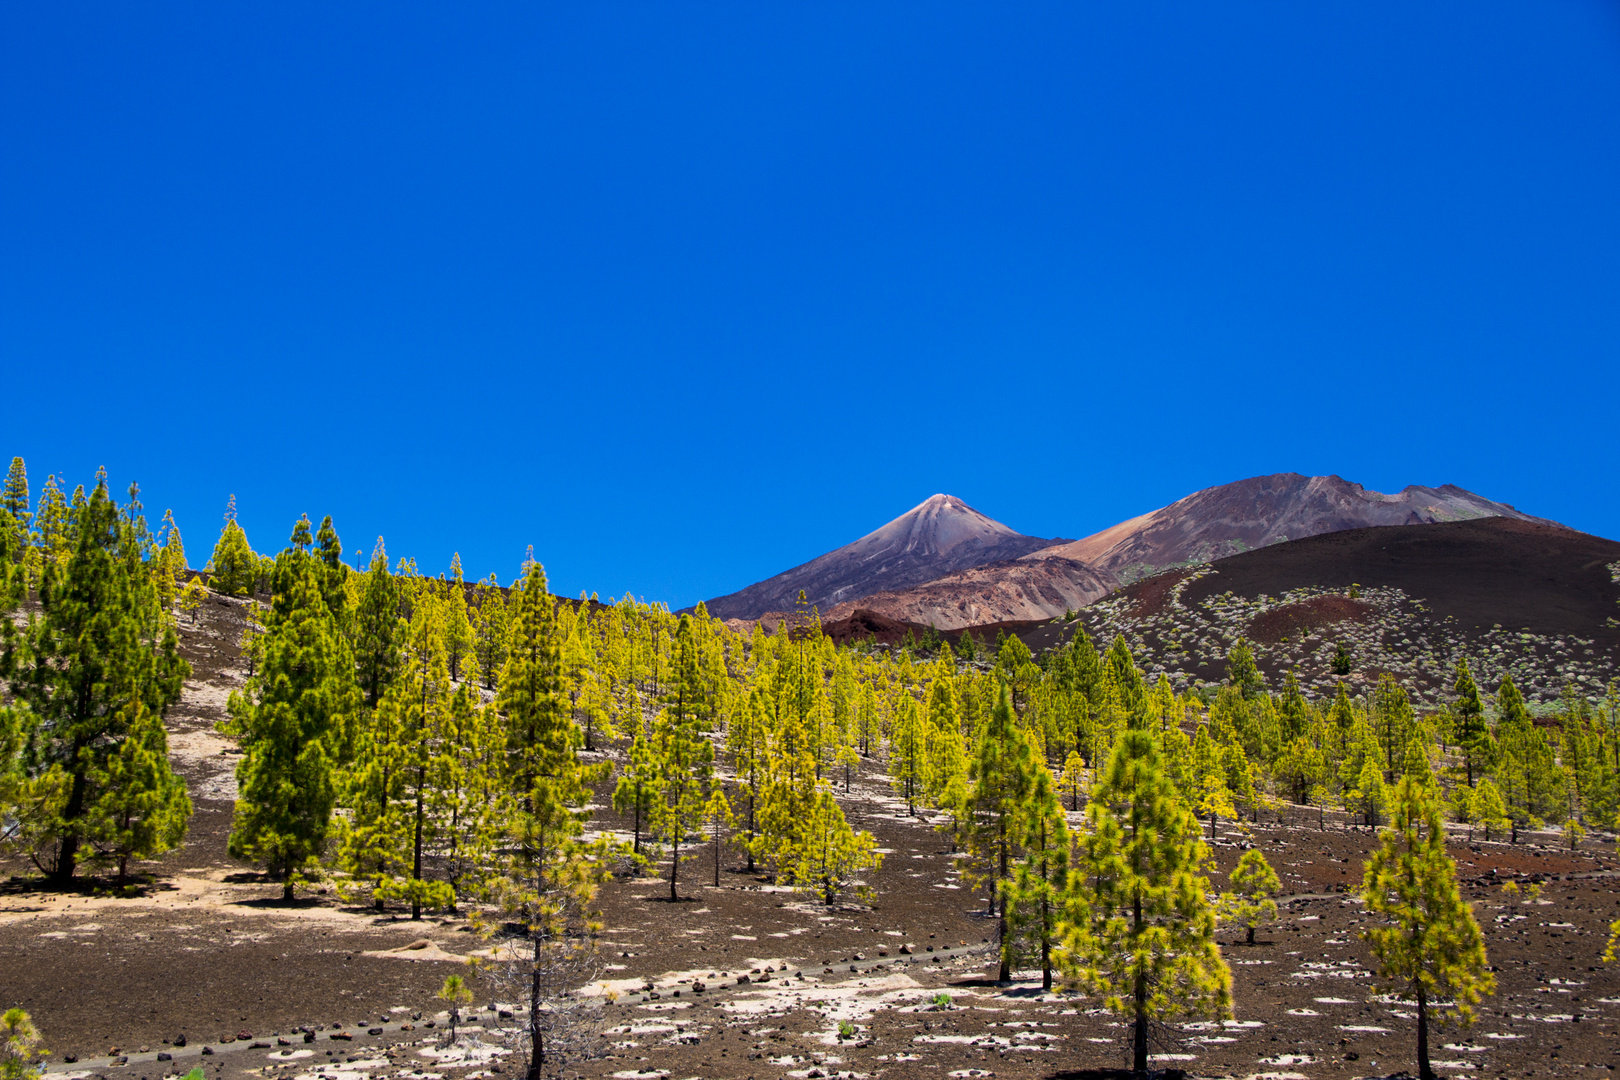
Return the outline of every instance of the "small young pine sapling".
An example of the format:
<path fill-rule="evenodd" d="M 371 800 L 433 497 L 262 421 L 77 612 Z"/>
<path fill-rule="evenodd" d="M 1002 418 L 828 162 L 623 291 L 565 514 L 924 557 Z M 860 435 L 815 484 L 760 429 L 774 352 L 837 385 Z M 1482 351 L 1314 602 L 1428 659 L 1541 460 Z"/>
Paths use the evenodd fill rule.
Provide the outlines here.
<path fill-rule="evenodd" d="M 40 1044 L 40 1037 L 27 1012 L 20 1008 L 12 1008 L 0 1015 L 0 1076 L 7 1080 L 36 1080 L 42 1073 L 42 1061 L 46 1051 Z"/>
<path fill-rule="evenodd" d="M 1572 852 L 1576 850 L 1580 842 L 1587 833 L 1578 820 L 1572 817 L 1565 822 L 1563 830 Z"/>
<path fill-rule="evenodd" d="M 1246 944 L 1254 945 L 1256 928 L 1277 919 L 1278 907 L 1273 898 L 1281 889 L 1280 880 L 1259 849 L 1249 849 L 1241 858 L 1230 876 L 1231 890 L 1222 893 L 1219 900 L 1218 915 L 1221 920 L 1246 928 Z"/>
<path fill-rule="evenodd" d="M 449 1040 L 452 1045 L 455 1041 L 457 1027 L 460 1021 L 460 1007 L 471 1002 L 474 998 L 471 990 L 467 988 L 461 976 L 451 975 L 446 977 L 442 986 L 436 996 L 449 1003 Z"/>

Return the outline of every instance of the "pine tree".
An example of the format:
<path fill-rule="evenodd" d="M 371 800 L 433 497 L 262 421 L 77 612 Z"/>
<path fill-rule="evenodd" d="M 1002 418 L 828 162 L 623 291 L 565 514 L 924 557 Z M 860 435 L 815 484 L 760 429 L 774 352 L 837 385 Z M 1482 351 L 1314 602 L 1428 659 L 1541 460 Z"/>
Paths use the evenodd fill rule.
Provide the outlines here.
<path fill-rule="evenodd" d="M 1341 677 L 1350 675 L 1354 666 L 1352 654 L 1343 641 L 1337 643 L 1330 664 L 1331 669 L 1334 674 Z"/>
<path fill-rule="evenodd" d="M 500 727 L 494 709 L 484 705 L 476 688 L 478 674 L 475 661 L 468 662 L 467 679 L 454 691 L 445 730 L 436 740 L 439 749 L 432 760 L 433 778 L 429 786 L 433 816 L 443 833 L 445 875 L 453 890 L 452 899 L 476 893 L 480 875 L 493 861 L 497 840 L 495 824 L 500 803 L 503 758 Z"/>
<path fill-rule="evenodd" d="M 589 907 L 615 849 L 611 841 L 585 842 L 582 835 L 590 783 L 602 776 L 604 770 L 584 768 L 577 757 L 578 733 L 568 716 L 554 606 L 542 567 L 529 556 L 520 579 L 512 591 L 507 659 L 498 684 L 497 706 L 504 718 L 506 750 L 505 790 L 498 813 L 502 827 L 501 862 L 488 876 L 489 889 L 505 916 L 525 928 L 530 954 L 512 970 L 527 1006 L 526 1033 L 531 1050 L 525 1080 L 540 1080 L 549 1056 L 566 1050 L 565 1025 L 571 1023 L 577 988 L 593 970 L 595 914 Z"/>
<path fill-rule="evenodd" d="M 0 1014 L 0 1080 L 35 1080 L 42 1075 L 47 1052 L 41 1044 L 40 1036 L 28 1013 L 21 1008 L 13 1007 Z"/>
<path fill-rule="evenodd" d="M 460 682 L 464 677 L 463 669 L 467 661 L 475 655 L 476 636 L 469 613 L 466 589 L 461 580 L 459 557 L 453 564 L 454 578 L 443 587 L 445 617 L 444 634 L 447 663 L 452 680 Z"/>
<path fill-rule="evenodd" d="M 33 521 L 32 544 L 25 556 L 25 567 L 31 588 L 41 588 L 45 568 L 54 563 L 59 570 L 64 569 L 74 550 L 74 543 L 70 534 L 69 507 L 58 486 L 56 476 L 48 475 L 39 497 Z"/>
<path fill-rule="evenodd" d="M 1369 755 L 1365 760 L 1354 790 L 1346 793 L 1347 801 L 1359 806 L 1364 816 L 1364 823 L 1370 827 L 1378 826 L 1380 811 L 1387 799 L 1383 770 L 1376 758 Z"/>
<path fill-rule="evenodd" d="M 351 572 L 348 566 L 342 562 L 342 542 L 335 529 L 331 516 L 326 515 L 316 533 L 316 548 L 321 566 L 323 598 L 329 613 L 340 630 L 347 632 L 349 627 L 350 609 L 348 589 L 348 580 Z"/>
<path fill-rule="evenodd" d="M 1281 890 L 1281 882 L 1259 849 L 1250 849 L 1243 854 L 1230 876 L 1231 889 L 1221 894 L 1218 908 L 1220 921 L 1233 923 L 1246 929 L 1246 944 L 1254 945 L 1256 927 L 1277 919 L 1278 908 L 1273 897 Z"/>
<path fill-rule="evenodd" d="M 509 616 L 506 599 L 493 574 L 485 581 L 479 582 L 474 588 L 476 603 L 472 606 L 470 614 L 474 629 L 474 648 L 479 667 L 484 674 L 487 689 L 493 689 L 507 659 L 509 627 Z"/>
<path fill-rule="evenodd" d="M 1231 649 L 1227 658 L 1227 684 L 1236 688 L 1246 698 L 1262 692 L 1264 685 L 1264 679 L 1256 664 L 1252 648 L 1246 639 L 1240 638 Z"/>
<path fill-rule="evenodd" d="M 709 831 L 713 855 L 713 884 L 717 889 L 720 884 L 720 857 L 724 834 L 736 823 L 728 801 L 721 786 L 716 784 L 705 806 L 703 814 L 704 822 Z"/>
<path fill-rule="evenodd" d="M 908 806 L 908 812 L 915 817 L 918 798 L 922 795 L 929 733 L 915 699 L 906 692 L 896 706 L 894 727 L 890 739 L 889 770 L 896 794 L 904 797 Z"/>
<path fill-rule="evenodd" d="M 1231 1015 L 1231 977 L 1215 941 L 1215 917 L 1207 896 L 1210 884 L 1200 871 L 1210 857 L 1195 820 L 1164 773 L 1156 745 L 1149 732 L 1132 728 L 1123 733 L 1088 806 L 1088 828 L 1081 840 L 1075 887 L 1065 928 L 1064 966 L 1085 985 L 1103 996 L 1106 1008 L 1131 1020 L 1133 1068 L 1140 1076 L 1147 1072 L 1149 1028 L 1191 1014 L 1225 1019 Z"/>
<path fill-rule="evenodd" d="M 1381 833 L 1380 845 L 1367 862 L 1361 891 L 1369 912 L 1386 922 L 1362 932 L 1377 961 L 1377 977 L 1401 999 L 1416 1002 L 1418 1026 L 1418 1060 L 1420 1080 L 1433 1080 L 1435 1075 L 1429 1059 L 1428 1028 L 1435 999 L 1450 998 L 1456 1002 L 1453 1017 L 1465 1024 L 1473 1020 L 1473 1006 L 1496 986 L 1487 964 L 1483 938 L 1469 906 L 1463 899 L 1456 883 L 1454 862 L 1447 853 L 1439 803 L 1431 781 L 1409 774 L 1402 776 L 1393 794 L 1390 826 Z"/>
<path fill-rule="evenodd" d="M 405 621 L 401 616 L 402 595 L 398 583 L 390 572 L 383 537 L 378 537 L 354 617 L 354 648 L 357 665 L 357 675 L 367 710 L 375 710 L 399 670 L 401 648 L 406 631 Z"/>
<path fill-rule="evenodd" d="M 955 651 L 962 659 L 970 663 L 974 662 L 978 658 L 979 646 L 970 629 L 964 631 L 957 641 Z"/>
<path fill-rule="evenodd" d="M 1499 722 L 1498 726 L 1496 779 L 1512 823 L 1512 841 L 1517 843 L 1517 831 L 1522 826 L 1537 827 L 1547 818 L 1555 817 L 1563 806 L 1566 794 L 1565 777 L 1544 734 L 1535 724 L 1521 695 L 1510 676 L 1504 676 L 1498 695 Z"/>
<path fill-rule="evenodd" d="M 230 496 L 225 518 L 225 525 L 216 544 L 206 569 L 210 574 L 210 584 L 213 590 L 227 596 L 245 597 L 253 593 L 258 571 L 258 559 L 252 550 L 245 533 L 237 520 L 235 494 Z"/>
<path fill-rule="evenodd" d="M 191 577 L 179 593 L 179 602 L 182 613 L 186 615 L 192 623 L 196 624 L 196 613 L 206 600 L 208 592 L 200 577 Z M 250 658 L 249 674 L 252 675 L 251 659 L 255 654 L 250 647 L 251 641 L 243 640 L 243 654 Z"/>
<path fill-rule="evenodd" d="M 788 870 L 796 887 L 819 894 L 827 907 L 832 907 L 839 896 L 849 888 L 855 875 L 881 866 L 882 854 L 876 851 L 876 841 L 869 832 L 857 832 L 850 827 L 830 788 L 823 784 L 817 784 L 801 832 L 791 850 Z"/>
<path fill-rule="evenodd" d="M 1326 761 L 1321 751 L 1303 735 L 1296 738 L 1285 747 L 1273 770 L 1278 781 L 1285 785 L 1294 802 L 1303 805 L 1309 805 L 1311 791 L 1323 783 L 1327 773 Z"/>
<path fill-rule="evenodd" d="M 423 855 L 437 843 L 440 822 L 430 815 L 434 762 L 446 734 L 452 729 L 452 693 L 443 640 L 442 602 L 430 591 L 418 596 L 402 652 L 401 670 L 385 695 L 380 712 L 390 713 L 398 734 L 396 762 L 400 800 L 397 816 L 401 827 L 390 830 L 400 843 L 389 862 L 396 868 L 385 885 L 385 896 L 397 896 L 410 900 L 413 920 L 420 920 L 423 907 L 447 907 L 455 900 L 449 883 L 426 878 Z"/>
<path fill-rule="evenodd" d="M 1015 724 L 1009 691 L 1004 682 L 989 722 L 980 739 L 977 754 L 969 773 L 971 788 L 967 806 L 971 815 L 969 828 L 972 847 L 987 866 L 993 907 L 999 899 L 998 927 L 999 939 L 1003 944 L 999 980 L 1010 980 L 1010 953 L 1006 945 L 1008 934 L 1008 893 L 1016 834 L 1016 818 L 1034 783 L 1035 765 L 1029 742 Z"/>
<path fill-rule="evenodd" d="M 1066 821 L 1051 772 L 1037 762 L 1028 796 L 1019 808 L 1015 840 L 1022 853 L 1007 891 L 1011 931 L 1002 948 L 1002 970 L 1010 971 L 1011 955 L 1016 946 L 1026 941 L 1033 945 L 1042 970 L 1043 991 L 1052 988 L 1053 950 L 1058 941 L 1058 925 L 1070 887 L 1070 842 Z"/>
<path fill-rule="evenodd" d="M 1488 778 L 1483 778 L 1475 785 L 1470 817 L 1485 828 L 1485 840 L 1489 843 L 1493 828 L 1499 832 L 1508 829 L 1510 824 L 1502 797 L 1494 782 Z"/>
<path fill-rule="evenodd" d="M 1384 779 L 1386 783 L 1393 782 L 1396 770 L 1414 730 L 1415 718 L 1407 693 L 1392 676 L 1386 673 L 1380 679 L 1375 691 L 1372 708 L 1373 718 L 1373 729 L 1384 751 L 1385 761 Z"/>
<path fill-rule="evenodd" d="M 313 544 L 307 517 L 295 527 L 290 546 L 277 557 L 272 606 L 267 617 L 260 673 L 230 699 L 228 709 L 245 756 L 236 769 L 239 790 L 228 847 L 231 857 L 265 865 L 272 877 L 283 882 L 283 899 L 292 900 L 298 871 L 319 858 L 325 846 L 336 798 L 333 743 L 338 741 L 360 702 L 350 647 L 333 622 L 322 595 L 323 576 L 308 549 Z"/>
<path fill-rule="evenodd" d="M 123 847 L 128 858 L 155 853 L 175 833 L 171 827 L 119 836 L 102 808 L 126 798 L 138 818 L 145 787 L 159 793 L 172 790 L 167 758 L 145 760 L 150 768 L 128 771 L 111 763 L 131 738 L 144 739 L 151 750 L 150 723 L 160 724 L 166 709 L 177 700 L 190 667 L 180 656 L 172 619 L 165 618 L 145 557 L 145 527 L 135 506 L 123 515 L 111 501 L 103 473 L 79 512 L 75 546 L 65 562 L 44 563 L 39 591 L 42 615 L 21 634 L 6 632 L 0 670 L 11 672 L 14 699 L 27 710 L 21 838 L 55 883 L 71 881 L 80 860 L 104 842 Z"/>
<path fill-rule="evenodd" d="M 166 736 L 161 720 L 136 697 L 126 707 L 133 715 L 125 721 L 127 736 L 96 773 L 93 784 L 102 794 L 86 817 L 98 823 L 93 831 L 98 838 L 98 856 L 116 862 L 119 883 L 127 881 L 130 858 L 152 858 L 177 846 L 185 836 L 193 808 L 184 781 L 170 768 Z"/>
<path fill-rule="evenodd" d="M 1071 750 L 1064 762 L 1060 786 L 1060 791 L 1070 799 L 1070 812 L 1078 812 L 1078 797 L 1085 790 L 1084 761 L 1078 750 Z"/>
<path fill-rule="evenodd" d="M 700 826 L 708 800 L 713 768 L 713 745 L 702 736 L 701 721 L 706 706 L 705 693 L 698 677 L 696 648 L 691 617 L 682 615 L 676 631 L 674 685 L 655 723 L 651 742 L 659 773 L 658 799 L 652 804 L 652 827 L 671 848 L 670 900 L 678 900 L 677 884 L 682 841 Z"/>
<path fill-rule="evenodd" d="M 958 831 L 966 809 L 964 802 L 968 796 L 969 763 L 955 696 L 950 677 L 936 669 L 936 676 L 930 685 L 926 733 L 922 736 L 924 759 L 923 782 L 924 792 L 930 804 L 947 812 L 953 823 L 953 831 Z"/>
<path fill-rule="evenodd" d="M 161 529 L 162 543 L 154 547 L 150 563 L 155 585 L 159 592 L 161 606 L 166 613 L 172 611 L 176 597 L 188 582 L 188 567 L 181 533 L 173 518 L 172 511 L 166 511 Z"/>
<path fill-rule="evenodd" d="M 1453 740 L 1463 752 L 1466 783 L 1473 788 L 1477 775 L 1492 764 L 1489 749 L 1492 741 L 1484 716 L 1484 711 L 1478 690 L 1465 659 L 1459 659 L 1454 689 L 1457 699 L 1452 707 L 1453 723 Z"/>
<path fill-rule="evenodd" d="M 30 494 L 25 464 L 22 457 L 14 456 L 10 465 L 3 490 L 0 494 L 0 508 L 8 513 L 17 527 L 25 535 L 31 518 L 30 509 Z"/>

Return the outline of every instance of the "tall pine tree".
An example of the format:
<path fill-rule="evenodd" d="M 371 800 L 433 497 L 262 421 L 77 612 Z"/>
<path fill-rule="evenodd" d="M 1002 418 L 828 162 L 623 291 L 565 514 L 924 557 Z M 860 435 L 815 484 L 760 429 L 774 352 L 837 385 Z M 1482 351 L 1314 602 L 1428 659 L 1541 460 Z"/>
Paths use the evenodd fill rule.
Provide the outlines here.
<path fill-rule="evenodd" d="M 1393 793 L 1389 827 L 1380 835 L 1380 845 L 1367 862 L 1361 891 L 1369 912 L 1384 923 L 1362 932 L 1377 960 L 1377 977 L 1397 996 L 1416 1005 L 1418 1032 L 1417 1054 L 1420 1080 L 1435 1080 L 1429 1056 L 1429 1025 L 1437 1000 L 1450 998 L 1455 1004 L 1450 1016 L 1466 1024 L 1473 1020 L 1473 1006 L 1496 986 L 1487 964 L 1483 938 L 1473 913 L 1458 891 L 1454 862 L 1447 853 L 1439 800 L 1425 767 L 1403 773 Z"/>
<path fill-rule="evenodd" d="M 1086 835 L 1081 839 L 1076 885 L 1066 919 L 1063 964 L 1085 985 L 1102 995 L 1106 1008 L 1130 1019 L 1133 1068 L 1140 1076 L 1147 1074 L 1150 1028 L 1191 1014 L 1225 1019 L 1231 1015 L 1231 976 L 1215 941 L 1215 918 L 1209 899 L 1209 883 L 1202 870 L 1210 858 L 1196 821 L 1164 774 L 1158 748 L 1149 732 L 1133 728 L 1123 733 L 1089 803 Z"/>
<path fill-rule="evenodd" d="M 160 723 L 165 710 L 177 700 L 190 666 L 180 657 L 173 622 L 163 611 L 147 560 L 149 540 L 135 504 L 123 514 L 111 499 L 103 473 L 78 511 L 71 555 L 44 563 L 39 591 L 42 615 L 22 636 L 8 634 L 0 669 L 12 672 L 12 691 L 18 704 L 26 709 L 22 832 L 35 861 L 58 884 L 71 880 L 82 858 L 109 854 L 120 861 L 155 854 L 178 840 L 188 809 L 169 769 Z M 121 801 L 127 811 L 124 830 L 113 810 Z M 152 813 L 152 830 L 134 827 Z M 125 743 L 138 740 L 125 759 Z"/>
<path fill-rule="evenodd" d="M 290 544 L 275 560 L 272 605 L 266 618 L 262 666 L 244 690 L 231 695 L 228 709 L 245 756 L 237 767 L 238 794 L 228 847 L 231 857 L 264 865 L 273 878 L 283 883 L 283 899 L 292 900 L 298 872 L 322 856 L 336 799 L 333 771 L 337 755 L 335 746 L 360 704 L 352 651 L 332 619 L 323 596 L 324 573 L 310 550 L 313 541 L 307 517 L 296 525 Z"/>

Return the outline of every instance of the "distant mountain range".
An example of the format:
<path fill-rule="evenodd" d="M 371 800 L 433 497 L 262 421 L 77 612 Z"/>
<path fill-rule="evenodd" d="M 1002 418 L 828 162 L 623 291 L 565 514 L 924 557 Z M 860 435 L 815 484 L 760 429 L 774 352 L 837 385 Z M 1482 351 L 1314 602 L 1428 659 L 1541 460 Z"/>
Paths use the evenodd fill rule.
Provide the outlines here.
<path fill-rule="evenodd" d="M 801 588 L 827 619 L 849 619 L 857 609 L 895 620 L 947 629 L 1053 617 L 1080 608 L 1127 583 L 1171 567 L 1200 563 L 1294 539 L 1371 526 L 1421 524 L 1499 517 L 1556 525 L 1452 485 L 1431 488 L 1412 485 L 1395 494 L 1382 494 L 1336 476 L 1312 477 L 1288 473 L 1248 479 L 1199 491 L 1174 503 L 1074 542 L 1025 536 L 948 495 L 937 495 L 855 542 L 737 592 L 706 602 L 709 613 L 719 618 L 751 620 L 790 610 Z"/>
<path fill-rule="evenodd" d="M 1115 576 L 1123 584 L 1177 565 L 1201 563 L 1288 540 L 1371 526 L 1423 524 L 1500 517 L 1551 523 L 1449 484 L 1434 488 L 1412 485 L 1393 495 L 1372 491 L 1334 475 L 1314 477 L 1286 473 L 1248 479 L 1199 491 L 1163 508 L 1119 524 L 1081 540 L 1044 550 L 1035 556 L 1076 559 Z"/>

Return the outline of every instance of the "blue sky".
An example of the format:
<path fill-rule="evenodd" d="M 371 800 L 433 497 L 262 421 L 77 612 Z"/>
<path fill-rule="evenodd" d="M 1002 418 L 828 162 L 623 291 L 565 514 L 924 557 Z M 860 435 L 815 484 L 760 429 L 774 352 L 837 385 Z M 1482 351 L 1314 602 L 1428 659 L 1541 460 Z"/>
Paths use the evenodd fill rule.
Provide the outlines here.
<path fill-rule="evenodd" d="M 386 543 L 435 573 L 459 550 L 470 572 L 510 578 L 531 543 L 561 592 L 633 593 L 679 605 L 731 590 L 851 540 L 941 490 L 1027 533 L 1077 537 L 1210 485 L 1268 472 L 1336 473 L 1378 489 L 1452 482 L 1586 530 L 1620 537 L 1615 420 L 1620 284 L 1620 5 L 1571 3 L 879 5 L 10 5 L 0 12 L 0 453 L 25 456 L 36 488 L 48 472 L 141 481 L 153 517 L 172 506 L 200 565 L 232 492 L 255 547 L 279 550 L 299 513 L 333 514 L 349 551 Z"/>

